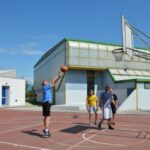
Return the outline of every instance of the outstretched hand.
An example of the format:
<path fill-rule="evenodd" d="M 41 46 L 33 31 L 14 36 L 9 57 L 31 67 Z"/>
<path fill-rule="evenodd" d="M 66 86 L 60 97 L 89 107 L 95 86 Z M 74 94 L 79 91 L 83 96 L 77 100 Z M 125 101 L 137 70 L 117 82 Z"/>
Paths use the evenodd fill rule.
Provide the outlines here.
<path fill-rule="evenodd" d="M 61 72 L 59 71 L 56 76 L 52 79 L 50 83 L 51 87 L 53 87 L 57 81 L 61 78 Z"/>

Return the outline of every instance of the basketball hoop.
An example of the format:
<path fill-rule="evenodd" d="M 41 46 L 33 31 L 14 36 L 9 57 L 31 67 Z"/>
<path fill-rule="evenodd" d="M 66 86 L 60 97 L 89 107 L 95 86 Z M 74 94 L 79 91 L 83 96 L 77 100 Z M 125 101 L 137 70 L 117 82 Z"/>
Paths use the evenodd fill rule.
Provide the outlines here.
<path fill-rule="evenodd" d="M 112 53 L 114 56 L 117 62 L 122 61 L 124 52 L 123 49 L 124 48 L 118 48 L 120 49 L 116 49 L 112 51 Z"/>

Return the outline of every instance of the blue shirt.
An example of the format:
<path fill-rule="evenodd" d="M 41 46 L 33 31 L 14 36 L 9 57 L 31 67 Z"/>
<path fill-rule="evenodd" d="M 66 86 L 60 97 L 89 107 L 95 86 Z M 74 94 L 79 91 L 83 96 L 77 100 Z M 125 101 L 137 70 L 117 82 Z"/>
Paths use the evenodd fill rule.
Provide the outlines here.
<path fill-rule="evenodd" d="M 52 92 L 51 88 L 49 84 L 48 84 L 44 86 L 43 87 L 43 102 L 50 102 L 51 104 L 52 100 Z"/>
<path fill-rule="evenodd" d="M 103 92 L 100 97 L 100 103 L 102 107 L 104 107 L 111 108 L 112 94 L 111 93 Z"/>

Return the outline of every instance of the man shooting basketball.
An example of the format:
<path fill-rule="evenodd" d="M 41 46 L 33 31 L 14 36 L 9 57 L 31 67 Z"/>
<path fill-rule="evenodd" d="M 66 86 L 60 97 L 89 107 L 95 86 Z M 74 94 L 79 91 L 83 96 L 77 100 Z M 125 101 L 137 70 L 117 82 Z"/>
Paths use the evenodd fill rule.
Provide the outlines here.
<path fill-rule="evenodd" d="M 49 137 L 50 135 L 49 128 L 48 130 L 50 119 L 50 111 L 52 103 L 52 89 L 57 81 L 60 79 L 61 75 L 60 71 L 49 83 L 47 80 L 43 80 L 42 82 L 43 90 L 43 106 L 42 104 L 43 109 L 43 113 L 44 119 L 43 121 L 45 129 L 43 130 L 44 136 L 45 137 Z"/>
<path fill-rule="evenodd" d="M 50 135 L 49 128 L 48 130 L 50 119 L 50 113 L 52 102 L 52 89 L 57 81 L 61 78 L 62 74 L 62 72 L 66 72 L 68 68 L 66 67 L 68 66 L 61 66 L 61 72 L 57 72 L 59 73 L 49 82 L 47 80 L 43 80 L 42 82 L 43 90 L 43 106 L 42 104 L 43 109 L 43 113 L 44 119 L 43 121 L 45 129 L 43 130 L 44 136 L 45 137 L 49 137 Z"/>

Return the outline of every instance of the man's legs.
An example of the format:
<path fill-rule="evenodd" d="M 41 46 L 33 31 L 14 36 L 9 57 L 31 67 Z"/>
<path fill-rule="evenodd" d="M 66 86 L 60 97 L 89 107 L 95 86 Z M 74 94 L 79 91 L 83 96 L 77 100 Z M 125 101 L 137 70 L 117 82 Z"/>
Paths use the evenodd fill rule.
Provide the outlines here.
<path fill-rule="evenodd" d="M 97 110 L 96 106 L 93 106 L 93 111 L 95 114 L 95 126 L 97 123 Z"/>
<path fill-rule="evenodd" d="M 113 113 L 112 124 L 115 125 L 115 113 Z"/>
<path fill-rule="evenodd" d="M 111 125 L 111 119 L 108 119 L 108 126 Z"/>
<path fill-rule="evenodd" d="M 89 110 L 89 125 L 91 125 L 92 115 L 92 107 L 90 107 Z"/>
<path fill-rule="evenodd" d="M 45 129 L 46 127 L 46 117 L 44 116 L 43 122 Z"/>
<path fill-rule="evenodd" d="M 91 125 L 91 119 L 92 115 L 93 114 L 89 113 L 89 125 Z"/>
<path fill-rule="evenodd" d="M 44 119 L 43 120 L 44 128 L 43 132 L 45 137 L 49 137 L 50 135 L 49 129 L 47 128 L 49 128 L 50 118 L 50 112 L 51 104 L 47 103 L 44 103 L 43 106 L 43 113 Z"/>
<path fill-rule="evenodd" d="M 101 126 L 104 120 L 103 117 L 98 125 L 98 129 L 101 130 L 102 129 Z"/>
<path fill-rule="evenodd" d="M 101 124 L 103 123 L 104 119 L 108 121 L 108 128 L 110 129 L 114 129 L 111 125 L 112 111 L 112 110 L 107 108 L 103 108 L 102 113 L 103 111 L 102 115 L 103 113 L 103 118 L 100 122 L 98 126 L 99 129 L 101 129 Z M 108 118 L 109 118 L 109 119 L 108 120 Z"/>
<path fill-rule="evenodd" d="M 104 108 L 101 108 L 102 114 L 102 119 L 101 119 L 99 124 L 98 125 L 98 129 L 101 130 L 102 129 L 101 126 L 104 120 Z"/>
<path fill-rule="evenodd" d="M 44 125 L 45 129 L 48 129 L 49 127 L 50 120 L 50 116 L 45 116 L 44 119 Z"/>
<path fill-rule="evenodd" d="M 114 129 L 111 125 L 111 119 L 108 119 L 108 128 L 112 130 Z"/>
<path fill-rule="evenodd" d="M 95 114 L 95 126 L 97 123 L 97 111 Z"/>
<path fill-rule="evenodd" d="M 112 124 L 115 125 L 115 119 L 116 111 L 116 107 L 113 106 L 112 109 Z"/>

